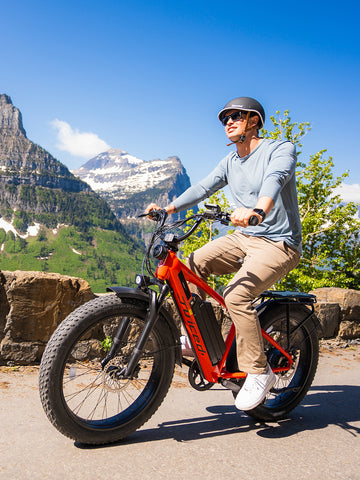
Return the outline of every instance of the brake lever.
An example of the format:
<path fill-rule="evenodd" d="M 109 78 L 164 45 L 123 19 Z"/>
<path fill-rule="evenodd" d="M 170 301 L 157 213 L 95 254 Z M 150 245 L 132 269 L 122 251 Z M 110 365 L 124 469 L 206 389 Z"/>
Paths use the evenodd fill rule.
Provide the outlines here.
<path fill-rule="evenodd" d="M 221 213 L 221 207 L 219 205 L 215 204 L 210 204 L 206 203 L 204 206 L 209 210 L 213 210 L 216 215 L 217 212 L 217 214 Z"/>
<path fill-rule="evenodd" d="M 221 224 L 224 225 L 228 226 L 230 222 L 230 220 L 229 219 L 225 217 L 226 218 L 221 218 L 220 221 Z"/>

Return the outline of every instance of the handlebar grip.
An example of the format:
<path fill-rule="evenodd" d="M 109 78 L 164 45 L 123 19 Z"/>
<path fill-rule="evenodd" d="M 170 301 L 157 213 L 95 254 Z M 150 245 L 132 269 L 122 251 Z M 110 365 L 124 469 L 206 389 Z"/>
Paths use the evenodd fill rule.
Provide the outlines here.
<path fill-rule="evenodd" d="M 146 213 L 138 215 L 138 218 L 143 217 L 148 217 L 152 219 L 153 220 L 157 221 L 163 218 L 166 219 L 167 215 L 167 212 L 163 209 L 153 209 Z"/>
<path fill-rule="evenodd" d="M 160 219 L 161 215 L 161 210 L 153 209 L 149 211 L 148 215 L 151 219 L 156 220 Z"/>
<path fill-rule="evenodd" d="M 248 224 L 250 226 L 255 226 L 259 224 L 259 221 L 257 217 L 253 215 L 253 216 L 250 217 Z"/>

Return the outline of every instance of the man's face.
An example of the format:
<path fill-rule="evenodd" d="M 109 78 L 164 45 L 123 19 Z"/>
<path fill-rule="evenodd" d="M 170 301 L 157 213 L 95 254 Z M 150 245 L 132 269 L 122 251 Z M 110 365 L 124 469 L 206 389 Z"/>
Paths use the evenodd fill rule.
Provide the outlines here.
<path fill-rule="evenodd" d="M 259 120 L 258 115 L 250 116 L 247 127 L 246 124 L 247 112 L 236 110 L 228 110 L 222 122 L 226 121 L 225 130 L 227 137 L 233 142 L 237 142 L 240 136 L 246 133 L 245 130 L 246 127 L 246 131 L 252 130 L 253 128 L 257 128 L 257 124 Z M 233 116 L 233 118 L 230 117 Z"/>
<path fill-rule="evenodd" d="M 235 110 L 230 110 L 226 112 L 225 118 L 234 113 L 239 114 L 238 119 L 233 119 L 229 117 L 225 126 L 225 132 L 227 136 L 231 141 L 235 141 L 238 137 L 244 133 L 246 118 L 246 113 Z"/>

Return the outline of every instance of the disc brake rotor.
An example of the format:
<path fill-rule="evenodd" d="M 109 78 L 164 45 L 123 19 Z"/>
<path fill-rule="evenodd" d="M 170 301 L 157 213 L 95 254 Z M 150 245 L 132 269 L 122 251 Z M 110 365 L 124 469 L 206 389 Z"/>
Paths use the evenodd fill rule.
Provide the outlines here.
<path fill-rule="evenodd" d="M 125 378 L 121 377 L 120 373 L 125 366 L 122 361 L 118 358 L 114 358 L 106 365 L 102 373 L 102 383 L 104 388 L 110 392 L 116 392 L 121 390 L 125 388 L 131 380 L 130 378 Z"/>

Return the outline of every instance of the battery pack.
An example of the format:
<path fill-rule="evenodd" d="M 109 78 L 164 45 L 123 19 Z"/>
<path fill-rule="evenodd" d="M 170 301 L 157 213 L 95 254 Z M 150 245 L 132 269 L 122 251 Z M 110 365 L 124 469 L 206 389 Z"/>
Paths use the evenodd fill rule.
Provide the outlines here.
<path fill-rule="evenodd" d="M 195 317 L 199 330 L 207 349 L 210 360 L 213 365 L 217 364 L 222 357 L 226 349 L 225 343 L 221 334 L 221 329 L 216 319 L 211 303 L 206 301 L 202 301 L 198 295 L 192 294 L 192 297 L 190 301 L 191 307 Z"/>

